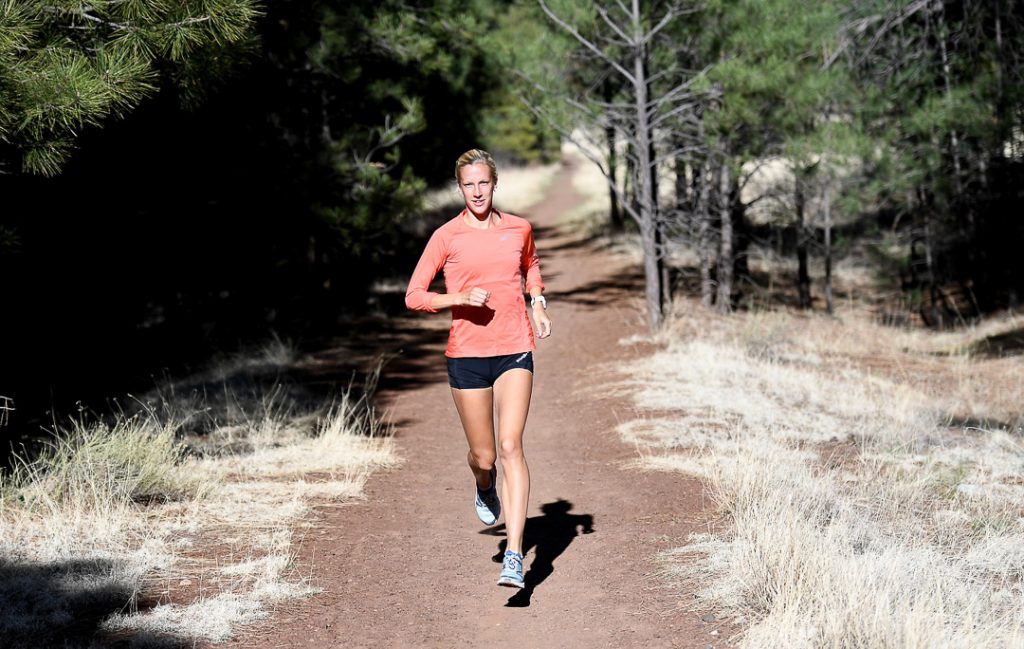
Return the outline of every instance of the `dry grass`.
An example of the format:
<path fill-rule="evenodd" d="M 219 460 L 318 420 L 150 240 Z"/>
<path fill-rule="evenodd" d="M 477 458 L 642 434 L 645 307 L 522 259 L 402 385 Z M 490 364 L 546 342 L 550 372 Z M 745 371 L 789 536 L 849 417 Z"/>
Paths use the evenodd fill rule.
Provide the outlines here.
<path fill-rule="evenodd" d="M 3 477 L 0 490 L 0 630 L 5 647 L 92 646 L 99 637 L 145 647 L 228 639 L 239 626 L 265 617 L 276 601 L 315 594 L 308 575 L 294 574 L 295 533 L 310 525 L 310 505 L 315 501 L 342 501 L 360 497 L 365 480 L 376 469 L 396 465 L 389 427 L 381 423 L 367 400 L 345 392 L 323 408 L 297 398 L 297 388 L 281 383 L 262 384 L 253 377 L 272 377 L 297 356 L 290 344 L 276 340 L 258 352 L 224 359 L 204 376 L 171 386 L 141 402 L 154 402 L 134 414 L 116 415 L 110 423 L 75 423 L 60 431 L 47 451 Z M 220 382 L 221 390 L 196 388 L 206 380 Z"/>
<path fill-rule="evenodd" d="M 703 478 L 722 516 L 723 526 L 664 556 L 666 573 L 702 604 L 728 612 L 747 629 L 735 642 L 744 647 L 1009 647 L 1024 643 L 1024 526 L 1021 521 L 1024 415 L 1024 366 L 1019 357 L 991 358 L 971 354 L 981 340 L 1021 328 L 1019 319 L 1008 315 L 968 330 L 939 334 L 882 327 L 858 310 L 842 311 L 838 320 L 816 315 L 760 312 L 719 319 L 687 304 L 690 313 L 677 315 L 662 338 L 664 350 L 628 369 L 628 384 L 641 417 L 620 427 L 623 438 L 637 445 L 639 468 L 688 472 Z"/>

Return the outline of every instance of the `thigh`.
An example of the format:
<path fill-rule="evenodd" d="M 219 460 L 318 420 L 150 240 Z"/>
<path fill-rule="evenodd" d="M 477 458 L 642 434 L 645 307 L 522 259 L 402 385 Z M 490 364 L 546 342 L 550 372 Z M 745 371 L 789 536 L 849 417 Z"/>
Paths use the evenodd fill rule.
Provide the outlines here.
<path fill-rule="evenodd" d="M 496 381 L 494 387 L 494 397 L 498 413 L 499 429 L 499 438 L 521 440 L 524 431 L 532 393 L 533 373 L 524 369 L 511 369 L 503 373 Z"/>
<path fill-rule="evenodd" d="M 451 392 L 465 432 L 467 440 L 471 449 L 494 449 L 493 402 L 493 392 L 491 388 L 471 389 L 460 389 L 452 388 Z"/>

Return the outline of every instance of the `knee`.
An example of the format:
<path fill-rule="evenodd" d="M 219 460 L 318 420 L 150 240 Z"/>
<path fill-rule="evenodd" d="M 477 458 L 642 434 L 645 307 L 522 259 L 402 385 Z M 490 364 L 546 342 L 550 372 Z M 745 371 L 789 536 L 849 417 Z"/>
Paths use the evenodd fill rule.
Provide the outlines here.
<path fill-rule="evenodd" d="M 471 450 L 470 453 L 473 463 L 481 469 L 486 470 L 493 468 L 496 460 L 496 455 L 493 450 L 475 451 Z"/>
<path fill-rule="evenodd" d="M 503 461 L 519 459 L 523 457 L 522 445 L 517 440 L 511 439 L 502 439 L 500 442 L 500 448 L 501 456 Z"/>

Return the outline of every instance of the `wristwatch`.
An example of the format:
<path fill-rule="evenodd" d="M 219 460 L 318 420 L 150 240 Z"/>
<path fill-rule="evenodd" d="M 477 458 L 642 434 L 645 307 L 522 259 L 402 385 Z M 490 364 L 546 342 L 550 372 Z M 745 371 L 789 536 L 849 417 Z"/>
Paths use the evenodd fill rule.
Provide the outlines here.
<path fill-rule="evenodd" d="M 535 307 L 538 301 L 542 306 L 546 311 L 547 305 L 546 300 L 543 295 L 538 295 L 540 296 L 531 297 L 531 307 Z"/>

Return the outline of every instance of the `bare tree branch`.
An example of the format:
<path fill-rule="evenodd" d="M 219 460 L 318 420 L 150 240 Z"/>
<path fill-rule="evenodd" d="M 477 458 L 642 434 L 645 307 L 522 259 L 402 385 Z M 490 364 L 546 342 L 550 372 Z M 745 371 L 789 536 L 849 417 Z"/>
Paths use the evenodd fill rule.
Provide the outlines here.
<path fill-rule="evenodd" d="M 640 43 L 645 44 L 651 40 L 659 32 L 674 20 L 679 14 L 676 13 L 674 9 L 670 9 L 656 26 L 642 36 Z"/>
<path fill-rule="evenodd" d="M 585 37 L 574 27 L 566 22 L 549 8 L 545 0 L 538 0 L 542 9 L 549 18 L 569 33 L 579 42 L 585 47 L 614 68 L 631 83 L 636 84 L 636 78 L 616 61 L 603 52 L 591 41 Z"/>
<path fill-rule="evenodd" d="M 884 36 L 893 29 L 899 26 L 908 19 L 927 7 L 933 0 L 917 0 L 894 15 L 887 15 L 877 14 L 851 21 L 842 32 L 839 46 L 823 62 L 822 69 L 829 69 L 842 54 L 854 44 L 855 37 L 864 34 L 873 25 L 879 22 L 883 23 L 880 28 L 876 31 L 869 42 L 864 48 L 858 60 L 861 64 L 868 57 Z M 849 36 L 852 32 L 854 37 Z"/>
<path fill-rule="evenodd" d="M 610 18 L 607 11 L 602 7 L 599 6 L 594 8 L 605 22 L 622 40 L 627 45 L 632 47 L 636 45 L 633 41 L 633 38 L 625 33 L 623 29 Z"/>

